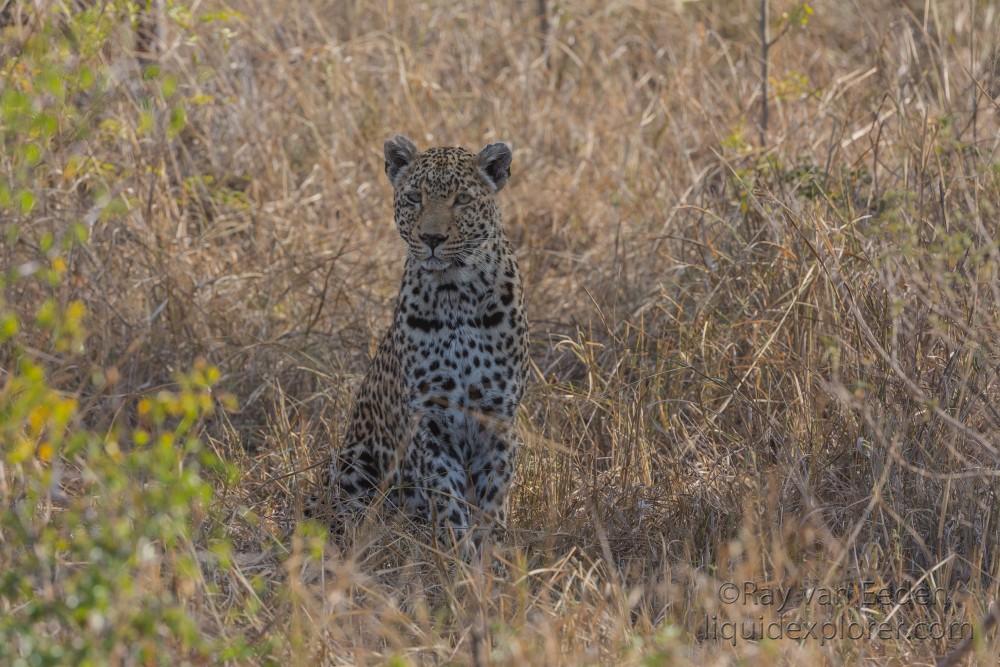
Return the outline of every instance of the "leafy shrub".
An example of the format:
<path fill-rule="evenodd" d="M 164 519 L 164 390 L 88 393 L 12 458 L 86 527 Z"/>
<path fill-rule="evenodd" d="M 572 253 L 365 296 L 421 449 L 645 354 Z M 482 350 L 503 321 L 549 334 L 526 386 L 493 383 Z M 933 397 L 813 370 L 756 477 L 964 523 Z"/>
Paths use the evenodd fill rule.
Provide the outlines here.
<path fill-rule="evenodd" d="M 29 350 L 17 347 L 18 319 L 8 311 L 1 311 L 7 346 L 15 346 L 17 365 L 0 386 L 0 439 L 3 443 L 3 461 L 0 560 L 4 565 L 0 580 L 0 661 L 5 664 L 104 664 L 109 661 L 167 659 L 163 644 L 185 653 L 205 654 L 218 648 L 206 640 L 184 606 L 199 572 L 193 540 L 205 524 L 214 491 L 205 473 L 226 470 L 194 434 L 198 424 L 216 410 L 212 389 L 219 371 L 203 363 L 177 378 L 178 389 L 142 398 L 134 407 L 137 427 L 128 430 L 119 422 L 101 433 L 87 428 L 75 398 L 51 387 L 44 367 Z M 85 340 L 83 308 L 77 301 L 61 308 L 46 302 L 39 309 L 38 322 L 56 344 Z"/>
<path fill-rule="evenodd" d="M 73 367 L 86 369 L 86 305 L 64 295 L 68 255 L 88 241 L 87 221 L 40 224 L 30 216 L 46 204 L 46 187 L 77 181 L 77 194 L 100 218 L 118 213 L 122 203 L 107 180 L 114 168 L 66 146 L 86 138 L 100 142 L 112 119 L 102 118 L 102 106 L 116 84 L 101 53 L 136 13 L 133 2 L 95 3 L 72 13 L 48 9 L 29 25 L 8 25 L 5 29 L 5 58 L 0 66 L 0 172 L 0 214 L 7 271 L 0 278 L 0 358 L 8 368 L 0 374 L 0 664 L 22 665 L 174 662 L 178 655 L 205 656 L 227 648 L 208 641 L 184 604 L 194 593 L 199 569 L 194 540 L 212 538 L 209 519 L 213 488 L 208 473 L 227 474 L 226 466 L 196 437 L 201 423 L 217 409 L 212 389 L 220 372 L 202 361 L 176 379 L 176 388 L 131 400 L 115 416 L 96 415 L 79 404 L 80 396 L 98 396 L 115 385 L 117 370 L 97 368 L 79 374 L 80 391 L 65 391 L 51 376 Z M 30 248 L 34 259 L 12 262 L 13 247 Z M 221 555 L 227 552 L 224 540 L 212 539 Z M 2 294 L 13 295 L 15 302 L 5 304 Z"/>

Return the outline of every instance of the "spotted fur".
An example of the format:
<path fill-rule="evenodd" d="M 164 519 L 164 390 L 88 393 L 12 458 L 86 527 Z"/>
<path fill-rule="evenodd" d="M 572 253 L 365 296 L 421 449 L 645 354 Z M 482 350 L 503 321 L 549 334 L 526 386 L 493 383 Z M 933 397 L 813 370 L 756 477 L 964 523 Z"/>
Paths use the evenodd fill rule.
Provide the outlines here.
<path fill-rule="evenodd" d="M 477 155 L 462 148 L 441 147 L 419 152 L 410 140 L 398 135 L 385 143 L 385 168 L 394 190 L 395 223 L 408 251 L 395 314 L 356 396 L 342 446 L 325 476 L 336 508 L 358 511 L 382 496 L 416 516 L 428 518 L 452 539 L 462 540 L 472 528 L 476 539 L 505 522 L 507 496 L 519 443 L 513 420 L 524 391 L 527 361 L 527 330 L 519 269 L 513 251 L 501 228 L 501 214 L 495 196 L 508 179 L 512 151 L 504 144 L 490 144 Z"/>

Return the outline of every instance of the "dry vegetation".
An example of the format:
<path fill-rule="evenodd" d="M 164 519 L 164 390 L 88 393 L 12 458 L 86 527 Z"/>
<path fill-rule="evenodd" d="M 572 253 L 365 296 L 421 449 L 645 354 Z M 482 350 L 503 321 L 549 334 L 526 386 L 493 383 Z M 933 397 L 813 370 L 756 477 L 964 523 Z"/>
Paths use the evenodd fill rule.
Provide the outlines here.
<path fill-rule="evenodd" d="M 87 11 L 40 0 L 21 4 L 0 42 L 0 92 L 42 90 L 49 60 L 71 69 L 89 62 L 97 83 L 64 93 L 74 111 L 46 135 L 3 118 L 5 151 L 0 157 L 5 312 L 18 314 L 20 332 L 0 346 L 4 461 L 0 493 L 9 516 L 43 479 L 31 519 L 2 525 L 0 561 L 47 569 L 25 571 L 21 587 L 0 586 L 0 631 L 27 633 L 0 655 L 32 661 L 42 643 L 89 636 L 94 664 L 191 660 L 195 663 L 577 665 L 932 663 L 962 639 L 891 636 L 729 641 L 701 638 L 706 621 L 778 620 L 780 609 L 761 600 L 725 605 L 718 590 L 726 581 L 796 589 L 781 621 L 934 622 L 978 627 L 1000 592 L 1000 282 L 997 239 L 1000 198 L 1000 5 L 984 0 L 814 3 L 811 14 L 784 0 L 771 5 L 769 128 L 761 145 L 757 2 L 596 1 L 535 3 L 255 0 L 161 4 L 158 67 L 139 73 L 124 3 L 95 2 Z M 520 419 L 527 444 L 512 499 L 513 526 L 496 554 L 507 566 L 474 568 L 428 546 L 420 529 L 383 516 L 337 543 L 302 523 L 301 505 L 317 465 L 339 439 L 351 396 L 392 307 L 404 251 L 393 226 L 380 144 L 397 130 L 426 145 L 513 142 L 513 178 L 502 196 L 507 228 L 519 250 L 531 320 L 533 379 Z M 91 614 L 25 618 L 34 597 L 59 602 L 71 577 L 100 560 L 39 546 L 69 516 L 92 529 L 110 516 L 106 498 L 140 484 L 169 486 L 191 458 L 120 479 L 93 459 L 143 447 L 124 435 L 146 422 L 152 396 L 171 413 L 169 389 L 201 358 L 220 371 L 213 397 L 231 393 L 239 407 L 194 416 L 181 426 L 224 464 L 201 467 L 211 487 L 176 501 L 189 509 L 171 535 L 136 538 L 143 556 L 122 555 L 129 584 Z M 55 396 L 77 400 L 66 427 L 97 433 L 106 445 L 18 455 L 17 364 L 28 358 L 44 369 Z M 48 330 L 35 310 L 49 298 L 61 309 L 82 302 L 87 335 Z M 888 586 L 941 590 L 933 603 L 878 604 L 857 595 Z M 964 660 L 996 664 L 996 629 L 981 634 Z M 134 619 L 169 601 L 191 622 Z M 816 586 L 849 588 L 834 604 L 803 599 Z M 148 510 L 123 504 L 121 526 L 142 526 Z"/>

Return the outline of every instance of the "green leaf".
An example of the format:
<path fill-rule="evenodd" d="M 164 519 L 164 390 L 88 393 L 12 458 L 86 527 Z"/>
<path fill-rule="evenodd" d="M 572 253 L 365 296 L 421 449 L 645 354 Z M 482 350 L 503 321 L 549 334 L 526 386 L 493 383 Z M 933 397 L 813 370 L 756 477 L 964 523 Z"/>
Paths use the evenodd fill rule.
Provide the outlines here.
<path fill-rule="evenodd" d="M 171 108 L 169 124 L 169 136 L 173 137 L 180 133 L 186 125 L 187 122 L 185 109 L 181 104 Z"/>
<path fill-rule="evenodd" d="M 796 24 L 802 27 L 806 27 L 814 11 L 808 3 L 804 2 L 795 7 L 789 14 L 789 20 L 792 24 Z"/>
<path fill-rule="evenodd" d="M 89 230 L 83 223 L 76 222 L 71 225 L 70 230 L 70 236 L 74 242 L 81 244 L 86 243 L 89 237 Z"/>
<path fill-rule="evenodd" d="M 178 83 L 176 77 L 169 74 L 164 76 L 161 85 L 161 91 L 165 99 L 168 99 L 176 93 Z"/>
<path fill-rule="evenodd" d="M 88 66 L 81 66 L 78 72 L 77 77 L 78 86 L 79 86 L 81 90 L 85 91 L 91 88 L 95 82 L 95 77 L 93 72 Z"/>
<path fill-rule="evenodd" d="M 50 328 L 54 326 L 56 320 L 57 310 L 56 303 L 51 299 L 46 299 L 39 307 L 36 312 L 36 321 L 38 325 L 44 328 Z"/>
<path fill-rule="evenodd" d="M 34 129 L 43 137 L 50 137 L 56 134 L 58 130 L 58 120 L 54 115 L 42 112 L 36 115 L 33 124 Z"/>
<path fill-rule="evenodd" d="M 38 145 L 33 143 L 29 143 L 22 147 L 22 156 L 25 162 L 30 166 L 38 164 L 41 160 L 42 151 Z"/>
<path fill-rule="evenodd" d="M 14 337 L 17 333 L 19 329 L 19 323 L 17 317 L 13 314 L 10 313 L 0 316 L 0 342 L 4 342 Z"/>
<path fill-rule="evenodd" d="M 148 110 L 143 110 L 140 114 L 139 121 L 137 129 L 137 133 L 141 136 L 151 133 L 155 126 L 154 116 L 152 112 Z"/>
<path fill-rule="evenodd" d="M 35 203 L 35 195 L 30 191 L 25 189 L 20 191 L 18 194 L 18 200 L 20 209 L 22 214 L 25 215 L 29 214 L 34 209 Z"/>
<path fill-rule="evenodd" d="M 63 76 L 53 68 L 46 68 L 39 77 L 39 81 L 41 88 L 48 92 L 61 102 L 65 97 L 65 86 Z"/>
<path fill-rule="evenodd" d="M 30 110 L 30 100 L 23 92 L 12 89 L 6 89 L 0 97 L 0 112 L 3 118 L 7 122 L 12 122 L 17 120 L 28 114 Z"/>

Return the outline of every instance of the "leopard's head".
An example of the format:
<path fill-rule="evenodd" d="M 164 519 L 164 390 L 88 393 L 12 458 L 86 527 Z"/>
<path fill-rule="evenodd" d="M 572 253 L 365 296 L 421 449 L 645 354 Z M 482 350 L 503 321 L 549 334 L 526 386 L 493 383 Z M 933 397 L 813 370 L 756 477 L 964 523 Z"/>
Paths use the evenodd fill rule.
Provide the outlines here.
<path fill-rule="evenodd" d="M 410 258 L 420 269 L 428 271 L 444 271 L 452 268 L 473 267 L 483 261 L 482 245 L 501 235 L 501 217 L 495 195 L 509 179 L 512 154 L 510 147 L 504 143 L 489 144 L 477 154 L 460 147 L 436 147 L 420 152 L 409 138 L 398 135 L 384 143 L 385 170 L 394 190 L 395 220 L 400 234 L 407 245 Z"/>

